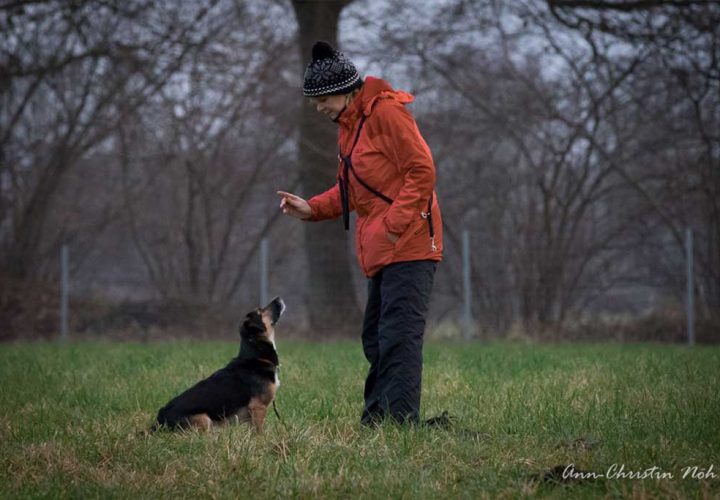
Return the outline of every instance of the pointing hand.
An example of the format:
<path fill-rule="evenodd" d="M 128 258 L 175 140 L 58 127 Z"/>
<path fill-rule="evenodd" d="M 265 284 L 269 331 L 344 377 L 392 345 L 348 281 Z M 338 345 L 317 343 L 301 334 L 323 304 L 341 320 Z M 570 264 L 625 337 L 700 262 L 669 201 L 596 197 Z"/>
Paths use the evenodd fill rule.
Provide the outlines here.
<path fill-rule="evenodd" d="M 277 191 L 277 194 L 282 197 L 280 204 L 280 208 L 284 214 L 301 219 L 307 219 L 312 215 L 312 211 L 307 201 L 300 197 L 290 193 L 282 191 Z"/>

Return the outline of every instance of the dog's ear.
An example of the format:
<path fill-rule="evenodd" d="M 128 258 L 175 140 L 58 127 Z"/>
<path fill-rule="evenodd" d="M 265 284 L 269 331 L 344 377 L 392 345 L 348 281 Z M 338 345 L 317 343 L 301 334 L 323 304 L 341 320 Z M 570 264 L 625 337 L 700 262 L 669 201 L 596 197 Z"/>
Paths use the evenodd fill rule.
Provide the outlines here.
<path fill-rule="evenodd" d="M 253 311 L 248 313 L 244 321 L 240 327 L 240 335 L 255 336 L 264 333 L 266 328 L 264 323 L 262 317 L 258 311 Z"/>

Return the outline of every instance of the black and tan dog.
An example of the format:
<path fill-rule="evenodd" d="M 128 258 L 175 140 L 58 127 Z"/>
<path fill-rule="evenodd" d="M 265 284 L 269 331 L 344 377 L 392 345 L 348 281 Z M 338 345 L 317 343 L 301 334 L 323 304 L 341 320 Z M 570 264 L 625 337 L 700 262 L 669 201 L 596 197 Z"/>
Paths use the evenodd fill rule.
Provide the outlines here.
<path fill-rule="evenodd" d="M 228 365 L 174 398 L 159 411 L 154 428 L 186 429 L 192 427 L 207 429 L 215 425 L 232 421 L 251 422 L 257 431 L 261 433 L 268 406 L 273 402 L 279 383 L 277 372 L 279 362 L 274 340 L 274 326 L 284 311 L 285 306 L 281 298 L 277 297 L 267 306 L 248 313 L 240 328 L 241 341 L 239 354 Z"/>

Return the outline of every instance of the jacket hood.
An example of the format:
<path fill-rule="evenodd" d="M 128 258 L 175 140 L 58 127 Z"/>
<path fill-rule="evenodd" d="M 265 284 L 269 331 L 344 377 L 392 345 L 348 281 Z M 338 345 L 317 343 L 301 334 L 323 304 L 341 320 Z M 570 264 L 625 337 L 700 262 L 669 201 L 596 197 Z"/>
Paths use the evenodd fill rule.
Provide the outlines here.
<path fill-rule="evenodd" d="M 403 104 L 407 104 L 413 102 L 414 98 L 410 93 L 400 90 L 394 90 L 389 83 L 382 79 L 370 76 L 367 76 L 360 91 L 351 104 L 347 111 L 341 117 L 339 121 L 347 126 L 351 125 L 361 115 L 369 116 L 375 103 L 383 99 L 393 99 Z"/>

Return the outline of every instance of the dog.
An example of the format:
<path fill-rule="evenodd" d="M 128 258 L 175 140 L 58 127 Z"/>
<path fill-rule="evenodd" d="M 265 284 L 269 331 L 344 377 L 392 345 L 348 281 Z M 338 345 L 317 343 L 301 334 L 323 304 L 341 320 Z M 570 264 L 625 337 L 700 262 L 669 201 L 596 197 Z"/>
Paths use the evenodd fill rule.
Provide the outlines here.
<path fill-rule="evenodd" d="M 173 430 L 196 428 L 207 430 L 214 426 L 232 422 L 250 422 L 258 433 L 262 432 L 263 425 L 268 407 L 273 401 L 280 383 L 278 377 L 279 362 L 274 337 L 274 326 L 285 310 L 285 305 L 280 297 L 276 297 L 267 306 L 248 313 L 240 327 L 241 344 L 238 356 L 231 360 L 229 364 L 174 398 L 159 410 L 153 430 L 164 428 Z"/>

